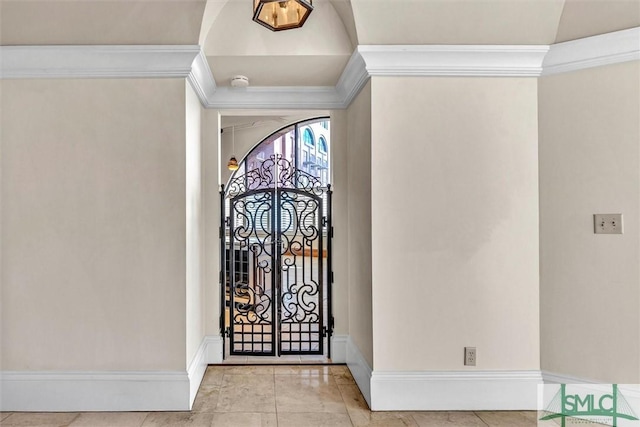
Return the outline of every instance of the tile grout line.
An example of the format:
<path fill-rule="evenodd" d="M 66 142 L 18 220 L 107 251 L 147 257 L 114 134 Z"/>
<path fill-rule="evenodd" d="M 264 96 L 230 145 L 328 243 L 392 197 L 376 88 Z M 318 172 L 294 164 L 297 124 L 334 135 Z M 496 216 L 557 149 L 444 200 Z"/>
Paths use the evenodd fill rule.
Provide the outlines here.
<path fill-rule="evenodd" d="M 339 384 L 336 383 L 336 387 L 337 387 L 346 410 L 347 416 L 352 427 L 355 427 L 355 425 L 348 408 L 347 403 L 345 400 L 345 397 Z M 329 372 L 332 377 L 335 374 L 331 373 L 331 369 L 329 367 Z M 334 383 L 335 381 L 335 376 L 334 378 Z"/>
<path fill-rule="evenodd" d="M 490 427 L 490 426 L 477 412 L 479 411 L 473 411 L 474 414 L 485 426 Z"/>
<path fill-rule="evenodd" d="M 279 427 L 280 422 L 278 409 L 277 400 L 276 378 L 275 368 L 274 366 L 273 371 L 273 384 L 274 390 L 274 407 L 276 418 L 276 427 Z"/>
<path fill-rule="evenodd" d="M 222 388 L 223 390 L 225 375 L 226 375 L 223 371 L 223 374 L 220 380 L 219 385 L 217 388 L 216 399 L 216 404 L 214 408 L 214 414 L 212 418 L 212 424 L 214 420 L 215 419 L 217 410 L 219 405 L 222 393 Z"/>
<path fill-rule="evenodd" d="M 69 426 L 74 422 L 80 417 L 81 413 L 76 413 L 75 417 L 66 425 Z"/>
<path fill-rule="evenodd" d="M 145 422 L 146 422 L 147 418 L 153 413 L 151 412 L 150 411 L 144 419 L 143 419 L 141 424 L 140 427 L 143 427 Z M 196 393 L 196 398 L 199 391 L 200 387 L 199 387 L 197 392 Z M 190 413 L 192 410 L 193 409 L 190 409 Z M 205 371 L 205 376 L 206 374 L 206 369 Z M 194 402 L 195 404 L 195 399 Z"/>

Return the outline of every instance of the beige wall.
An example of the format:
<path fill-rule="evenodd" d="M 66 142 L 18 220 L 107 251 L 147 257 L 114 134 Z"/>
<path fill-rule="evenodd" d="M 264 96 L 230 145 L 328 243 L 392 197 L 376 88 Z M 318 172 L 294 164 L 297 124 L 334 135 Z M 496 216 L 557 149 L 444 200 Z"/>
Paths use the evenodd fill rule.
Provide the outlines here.
<path fill-rule="evenodd" d="M 374 77 L 372 83 L 371 189 L 374 363 L 374 371 L 469 370 L 516 370 L 539 369 L 537 102 L 536 79 L 499 78 L 414 78 Z M 466 345 L 478 348 L 476 368 L 463 366 L 463 349 Z"/>
<path fill-rule="evenodd" d="M 220 269 L 219 256 L 220 199 L 219 172 L 220 146 L 219 115 L 217 110 L 206 109 L 202 113 L 202 156 L 204 203 L 205 227 L 204 231 L 205 259 L 204 263 L 205 285 L 205 334 L 219 336 L 220 296 L 220 284 L 219 275 Z"/>
<path fill-rule="evenodd" d="M 5 316 L 3 308 L 3 301 L 5 300 L 4 271 L 4 266 L 2 261 L 3 257 L 3 246 L 2 241 L 4 240 L 2 214 L 3 216 L 3 206 L 4 194 L 2 190 L 3 186 L 3 165 L 2 160 L 4 156 L 4 150 L 2 142 L 4 133 L 3 116 L 3 84 L 0 80 L 0 346 L 4 347 L 4 340 L 3 338 L 4 332 L 1 325 L 5 324 Z M 0 371 L 4 369 L 4 352 L 0 349 Z"/>
<path fill-rule="evenodd" d="M 640 96 L 640 64 L 635 62 L 542 78 L 539 84 L 533 79 L 374 77 L 347 110 L 331 112 L 336 237 L 334 244 L 336 334 L 348 333 L 374 371 L 536 369 L 611 382 L 640 382 Z M 5 80 L 0 81 L 1 222 L 1 358 L 2 370 L 184 370 L 205 334 L 218 334 L 218 289 L 219 157 L 225 163 L 229 155 L 220 154 L 218 111 L 202 110 L 195 95 L 183 79 Z M 625 216 L 624 236 L 594 236 L 592 213 L 621 211 Z M 477 346 L 478 366 L 462 367 L 462 347 Z M 244 152 L 261 139 L 257 136 L 240 143 Z M 538 153 L 540 165 L 540 200 L 538 205 Z M 257 130 L 264 138 L 270 130 Z"/>
<path fill-rule="evenodd" d="M 348 253 L 349 271 L 348 275 L 349 291 L 349 335 L 371 368 L 374 364 L 374 349 L 372 325 L 372 219 L 371 179 L 372 175 L 371 161 L 372 151 L 372 94 L 371 83 L 368 83 L 353 102 L 348 109 L 348 164 Z M 402 314 L 395 311 L 396 315 Z"/>
<path fill-rule="evenodd" d="M 640 383 L 640 267 L 639 230 L 640 208 L 640 65 L 637 61 L 542 78 L 539 85 L 540 135 L 540 233 L 541 255 L 541 369 L 551 372 L 607 382 Z M 592 216 L 596 213 L 622 213 L 624 217 L 624 235 L 594 235 Z"/>
<path fill-rule="evenodd" d="M 348 115 L 346 110 L 333 110 L 331 114 L 331 148 L 332 176 L 331 180 L 333 192 L 332 207 L 332 221 L 334 229 L 334 235 L 332 245 L 332 267 L 334 274 L 334 282 L 332 290 L 333 300 L 332 308 L 335 321 L 334 330 L 334 335 L 349 335 L 349 290 L 348 229 L 348 129 Z"/>
<path fill-rule="evenodd" d="M 204 216 L 202 170 L 201 107 L 200 101 L 188 82 L 184 81 L 185 86 L 186 160 L 186 301 L 186 363 L 189 364 L 195 355 L 205 334 L 204 319 L 205 306 L 204 273 L 204 242 L 203 236 L 204 230 Z"/>
<path fill-rule="evenodd" d="M 185 87 L 183 79 L 88 79 L 84 80 L 2 80 L 1 166 L 2 176 L 1 197 L 2 301 L 1 346 L 3 370 L 177 370 L 185 368 L 185 242 Z"/>

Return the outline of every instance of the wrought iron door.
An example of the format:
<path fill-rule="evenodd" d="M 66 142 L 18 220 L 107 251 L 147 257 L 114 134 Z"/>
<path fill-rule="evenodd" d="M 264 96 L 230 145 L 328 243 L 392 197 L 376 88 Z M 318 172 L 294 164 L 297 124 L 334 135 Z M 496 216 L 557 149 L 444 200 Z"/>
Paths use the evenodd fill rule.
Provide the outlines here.
<path fill-rule="evenodd" d="M 221 230 L 222 248 L 222 264 L 225 268 L 222 284 L 224 298 L 222 322 L 230 345 L 229 354 L 237 355 L 324 354 L 324 344 L 331 332 L 330 302 L 331 298 L 329 285 L 331 224 L 330 215 L 322 212 L 330 212 L 331 188 L 323 189 L 319 180 L 306 172 L 297 170 L 291 162 L 278 155 L 273 155 L 258 168 L 233 178 L 225 192 L 223 187 L 221 200 L 225 206 Z"/>

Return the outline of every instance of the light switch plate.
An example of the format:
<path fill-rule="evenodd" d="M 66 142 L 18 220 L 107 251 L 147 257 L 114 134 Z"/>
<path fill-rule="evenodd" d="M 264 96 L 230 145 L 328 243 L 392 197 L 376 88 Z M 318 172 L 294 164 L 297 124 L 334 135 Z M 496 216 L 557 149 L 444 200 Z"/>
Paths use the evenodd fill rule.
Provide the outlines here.
<path fill-rule="evenodd" d="M 594 234 L 623 234 L 623 225 L 622 214 L 594 214 Z"/>

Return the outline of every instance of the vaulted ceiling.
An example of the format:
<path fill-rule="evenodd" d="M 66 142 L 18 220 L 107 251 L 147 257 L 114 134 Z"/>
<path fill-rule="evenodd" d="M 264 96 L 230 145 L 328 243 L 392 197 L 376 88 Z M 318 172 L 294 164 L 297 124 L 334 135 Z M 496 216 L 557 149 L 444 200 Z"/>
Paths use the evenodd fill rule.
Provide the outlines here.
<path fill-rule="evenodd" d="M 253 0 L 0 0 L 0 44 L 5 45 L 201 45 L 219 86 L 226 86 L 233 75 L 242 74 L 249 77 L 253 86 L 334 86 L 356 45 L 427 44 L 550 44 L 640 26 L 640 0 L 314 0 L 314 10 L 304 27 L 296 30 L 274 33 L 252 22 L 251 17 Z"/>
<path fill-rule="evenodd" d="M 640 26 L 640 0 L 565 0 L 564 10 L 559 25 L 555 42 L 557 43 L 611 32 Z"/>
<path fill-rule="evenodd" d="M 203 46 L 216 80 L 224 86 L 234 75 L 241 74 L 249 77 L 253 86 L 334 86 L 354 49 L 344 24 L 333 6 L 326 0 L 315 0 L 313 14 L 302 28 L 283 32 L 272 32 L 251 21 L 252 1 L 240 0 L 228 0 L 213 23 Z"/>
<path fill-rule="evenodd" d="M 163 45 L 198 44 L 206 0 L 19 0 L 0 0 L 0 42 L 4 45 L 89 45 L 93 44 L 112 45 L 127 45 L 131 44 L 150 45 Z"/>

